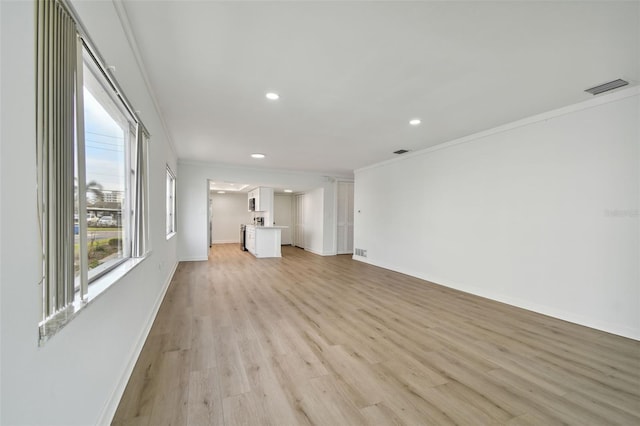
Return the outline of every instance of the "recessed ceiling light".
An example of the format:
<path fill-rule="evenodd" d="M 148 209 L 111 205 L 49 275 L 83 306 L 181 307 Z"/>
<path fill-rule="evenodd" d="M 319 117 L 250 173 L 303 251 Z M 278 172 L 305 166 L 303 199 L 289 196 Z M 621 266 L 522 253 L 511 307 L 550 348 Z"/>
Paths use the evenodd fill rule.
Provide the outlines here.
<path fill-rule="evenodd" d="M 279 95 L 277 93 L 273 92 L 266 93 L 266 98 L 270 100 L 277 100 L 279 99 Z"/>
<path fill-rule="evenodd" d="M 293 191 L 289 189 L 285 189 L 284 192 L 287 193 L 292 193 Z"/>
<path fill-rule="evenodd" d="M 223 191 L 217 191 L 218 194 L 224 194 L 227 192 Z"/>
<path fill-rule="evenodd" d="M 409 122 L 410 125 L 416 126 L 420 124 L 421 122 L 421 120 L 416 118 L 415 119 L 411 119 Z"/>
<path fill-rule="evenodd" d="M 260 159 L 265 158 L 265 155 L 260 153 L 255 153 L 251 154 L 251 157 L 256 159 Z"/>

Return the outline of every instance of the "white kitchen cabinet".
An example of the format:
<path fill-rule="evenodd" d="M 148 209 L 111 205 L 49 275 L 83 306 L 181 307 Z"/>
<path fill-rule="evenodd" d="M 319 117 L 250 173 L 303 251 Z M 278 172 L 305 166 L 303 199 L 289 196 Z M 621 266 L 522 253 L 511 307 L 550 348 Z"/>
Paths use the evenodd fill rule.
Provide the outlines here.
<path fill-rule="evenodd" d="M 259 204 L 257 200 L 257 206 L 260 207 L 255 209 L 258 211 L 269 212 L 273 212 L 274 202 L 274 188 L 267 188 L 261 187 L 258 188 L 259 196 Z"/>
<path fill-rule="evenodd" d="M 254 211 L 258 201 L 257 197 L 259 196 L 258 190 L 256 189 L 255 189 L 248 192 L 248 210 L 250 211 Z M 256 204 L 254 204 L 254 208 L 252 208 L 251 202 L 252 198 Z"/>
<path fill-rule="evenodd" d="M 262 258 L 281 257 L 281 230 L 286 227 L 271 227 L 247 225 L 246 228 L 246 243 L 247 250 L 257 258 Z"/>
<path fill-rule="evenodd" d="M 248 251 L 253 254 L 255 255 L 256 249 L 256 237 L 255 226 L 253 226 L 247 225 L 245 229 L 245 245 Z"/>
<path fill-rule="evenodd" d="M 248 200 L 255 199 L 255 211 L 266 212 L 272 212 L 274 203 L 274 192 L 273 188 L 259 187 L 248 192 Z"/>

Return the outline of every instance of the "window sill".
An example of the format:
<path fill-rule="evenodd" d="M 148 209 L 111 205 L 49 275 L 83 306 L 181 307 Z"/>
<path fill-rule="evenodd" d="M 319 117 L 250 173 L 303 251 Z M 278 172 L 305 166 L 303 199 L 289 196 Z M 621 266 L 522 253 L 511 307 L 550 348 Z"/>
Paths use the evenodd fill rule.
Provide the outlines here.
<path fill-rule="evenodd" d="M 150 252 L 141 258 L 131 258 L 126 260 L 110 271 L 92 282 L 89 286 L 86 300 L 75 300 L 71 305 L 42 322 L 39 324 L 39 346 L 41 346 L 65 326 L 83 310 L 87 306 L 94 302 L 98 297 L 110 287 L 126 275 L 139 264 L 145 260 L 150 254 Z"/>
<path fill-rule="evenodd" d="M 169 240 L 174 237 L 177 233 L 178 232 L 172 232 L 166 235 L 166 240 Z"/>

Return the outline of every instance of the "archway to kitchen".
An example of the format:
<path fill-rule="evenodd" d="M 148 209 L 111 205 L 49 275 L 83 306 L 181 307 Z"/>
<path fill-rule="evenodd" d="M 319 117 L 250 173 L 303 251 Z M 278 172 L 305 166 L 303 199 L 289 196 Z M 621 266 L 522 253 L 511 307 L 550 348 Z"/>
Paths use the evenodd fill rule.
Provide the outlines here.
<path fill-rule="evenodd" d="M 294 200 L 295 196 L 302 195 L 303 225 L 304 249 L 320 255 L 333 255 L 337 253 L 337 200 L 338 182 L 350 180 L 299 172 L 287 172 L 216 165 L 185 160 L 178 163 L 177 190 L 178 210 L 178 255 L 180 260 L 187 261 L 207 260 L 211 243 L 223 243 L 240 244 L 240 223 L 254 220 L 249 211 L 247 190 L 257 187 L 272 188 L 274 192 L 274 208 L 281 205 L 279 197 L 285 197 L 284 189 L 291 189 L 291 224 L 289 237 L 292 244 L 296 244 L 295 230 L 297 217 Z M 249 185 L 241 191 L 231 191 L 220 194 L 215 191 L 212 198 L 211 189 L 211 182 Z M 225 215 L 217 211 L 217 207 L 225 207 L 214 197 L 235 194 L 235 202 L 233 197 L 225 198 L 228 204 L 234 206 L 235 214 Z M 218 218 L 227 220 L 224 234 L 216 225 Z M 279 216 L 273 216 L 278 226 Z"/>
<path fill-rule="evenodd" d="M 249 229 L 253 226 L 280 227 L 280 245 L 296 247 L 324 255 L 347 254 L 353 253 L 353 182 L 343 181 L 332 181 L 325 187 L 294 193 L 291 189 L 274 188 L 251 184 L 232 182 L 219 182 L 208 180 L 208 241 L 210 249 L 219 244 L 236 244 L 239 250 L 251 251 L 250 244 Z M 330 210 L 335 218 L 333 228 L 325 223 L 326 214 Z M 330 250 L 324 249 L 325 240 L 329 240 Z M 254 198 L 261 194 L 262 198 Z"/>
<path fill-rule="evenodd" d="M 252 184 L 228 183 L 220 183 L 210 180 L 209 186 L 208 233 L 209 247 L 218 244 L 242 244 L 241 227 L 246 225 L 273 225 L 281 227 L 281 245 L 293 245 L 292 230 L 299 225 L 303 227 L 304 223 L 294 223 L 294 197 L 303 197 L 305 194 L 293 194 L 293 190 L 288 190 L 280 188 L 273 188 L 273 201 L 269 205 L 269 211 L 250 211 L 249 201 L 250 197 L 249 192 L 259 186 Z M 265 220 L 270 220 L 270 224 L 266 223 Z"/>

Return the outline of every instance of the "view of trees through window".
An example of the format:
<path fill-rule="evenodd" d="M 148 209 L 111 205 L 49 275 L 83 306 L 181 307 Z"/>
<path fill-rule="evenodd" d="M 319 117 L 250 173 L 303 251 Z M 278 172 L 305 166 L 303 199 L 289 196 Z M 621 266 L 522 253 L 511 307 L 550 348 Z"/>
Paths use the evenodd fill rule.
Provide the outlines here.
<path fill-rule="evenodd" d="M 129 160 L 128 149 L 130 145 L 131 132 L 129 123 L 87 65 L 86 60 L 83 72 L 84 86 L 83 94 L 84 114 L 84 162 L 78 162 L 76 149 L 76 165 L 75 180 L 76 184 L 75 233 L 75 265 L 76 277 L 80 272 L 81 256 L 86 256 L 90 279 L 128 255 L 127 251 L 129 219 L 126 193 L 128 189 L 127 174 L 127 165 Z M 80 220 L 86 221 L 86 233 L 87 251 L 80 250 Z M 79 194 L 78 169 L 84 163 L 86 182 L 83 194 Z M 86 197 L 86 213 L 81 215 L 78 201 L 80 196 Z"/>

